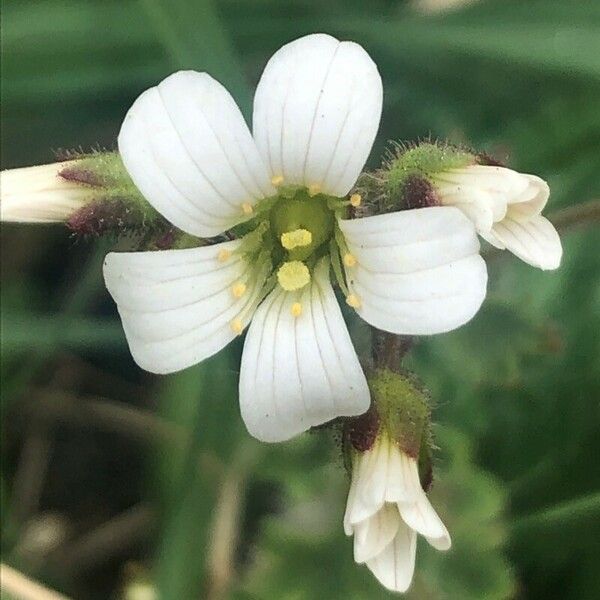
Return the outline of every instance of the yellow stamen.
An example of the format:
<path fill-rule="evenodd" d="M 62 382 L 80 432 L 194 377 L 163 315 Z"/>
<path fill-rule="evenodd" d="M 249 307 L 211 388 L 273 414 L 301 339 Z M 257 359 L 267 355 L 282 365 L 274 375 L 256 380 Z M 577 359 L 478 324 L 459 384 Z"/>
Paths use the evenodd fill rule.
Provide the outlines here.
<path fill-rule="evenodd" d="M 227 261 L 230 257 L 231 255 L 231 251 L 227 249 L 222 249 L 218 252 L 217 257 L 218 262 L 223 262 Z"/>
<path fill-rule="evenodd" d="M 253 207 L 250 203 L 246 202 L 242 204 L 242 210 L 245 215 L 249 215 L 253 213 Z"/>
<path fill-rule="evenodd" d="M 346 298 L 346 303 L 353 308 L 357 309 L 361 307 L 361 302 L 357 295 L 356 295 L 352 293 Z"/>
<path fill-rule="evenodd" d="M 320 193 L 321 191 L 321 185 L 317 183 L 308 186 L 308 192 L 311 197 L 316 195 Z"/>
<path fill-rule="evenodd" d="M 237 283 L 233 285 L 231 289 L 232 293 L 235 298 L 239 298 L 243 296 L 243 295 L 246 291 L 247 287 L 244 283 Z"/>
<path fill-rule="evenodd" d="M 310 273 L 308 268 L 302 261 L 290 261 L 282 264 L 277 273 L 277 277 L 280 285 L 285 291 L 294 291 L 302 288 L 310 282 Z"/>
<path fill-rule="evenodd" d="M 243 330 L 243 326 L 242 322 L 239 318 L 235 318 L 230 322 L 230 326 L 232 330 L 235 334 L 239 335 L 241 334 Z"/>
<path fill-rule="evenodd" d="M 305 229 L 298 229 L 283 233 L 280 238 L 282 246 L 287 250 L 291 250 L 297 247 L 302 247 L 310 245 L 312 242 L 312 233 Z"/>
<path fill-rule="evenodd" d="M 356 265 L 357 261 L 354 255 L 350 254 L 351 253 L 346 253 L 343 258 L 344 265 L 347 267 L 352 267 Z"/>
<path fill-rule="evenodd" d="M 362 202 L 362 198 L 360 194 L 355 193 L 351 195 L 350 199 L 350 203 L 353 207 L 357 207 L 361 205 Z"/>
<path fill-rule="evenodd" d="M 281 175 L 276 175 L 271 178 L 271 182 L 273 186 L 277 187 L 281 185 L 284 181 L 284 177 Z"/>
<path fill-rule="evenodd" d="M 301 303 L 297 302 L 296 302 L 292 304 L 291 309 L 291 314 L 295 317 L 297 317 L 301 315 L 302 311 L 302 307 Z"/>

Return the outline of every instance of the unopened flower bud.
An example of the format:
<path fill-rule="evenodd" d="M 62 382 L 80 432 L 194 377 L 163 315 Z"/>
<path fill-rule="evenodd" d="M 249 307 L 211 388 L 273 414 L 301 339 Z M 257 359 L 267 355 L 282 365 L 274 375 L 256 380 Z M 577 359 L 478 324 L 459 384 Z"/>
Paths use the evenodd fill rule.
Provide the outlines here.
<path fill-rule="evenodd" d="M 416 460 L 401 450 L 383 433 L 369 451 L 354 453 L 351 485 L 344 518 L 344 529 L 347 536 L 354 535 L 354 558 L 357 563 L 365 563 L 378 580 L 388 589 L 400 592 L 406 591 L 411 583 L 415 565 L 417 533 L 423 535 L 432 546 L 439 550 L 448 550 L 451 545 L 450 535 L 431 504 L 420 483 Z"/>
<path fill-rule="evenodd" d="M 140 232 L 145 234 L 154 229 L 163 234 L 171 228 L 148 203 L 133 184 L 122 163 L 120 156 L 113 152 L 98 152 L 67 161 L 38 166 L 2 171 L 1 176 L 1 198 L 0 202 L 1 220 L 26 223 L 40 223 L 63 222 L 74 232 L 81 235 L 100 235 L 108 232 L 119 234 Z"/>
<path fill-rule="evenodd" d="M 405 592 L 411 584 L 415 563 L 417 533 L 423 535 L 433 547 L 439 550 L 448 550 L 451 544 L 448 531 L 431 505 L 424 489 L 423 476 L 419 472 L 421 453 L 429 457 L 429 409 L 426 396 L 409 376 L 381 369 L 370 376 L 369 381 L 374 403 L 366 415 L 350 420 L 345 429 L 348 459 L 352 477 L 344 520 L 345 534 L 354 536 L 354 558 L 357 563 L 365 563 L 379 581 L 389 590 Z"/>
<path fill-rule="evenodd" d="M 562 254 L 562 246 L 555 228 L 541 213 L 548 200 L 550 191 L 545 181 L 534 175 L 520 173 L 502 166 L 482 154 L 478 155 L 452 146 L 433 143 L 425 143 L 406 149 L 397 147 L 381 173 L 382 186 L 381 197 L 385 199 L 388 210 L 398 210 L 420 208 L 439 205 L 454 206 L 463 212 L 473 223 L 478 233 L 487 241 L 499 249 L 507 249 L 526 262 L 544 270 L 558 268 Z"/>

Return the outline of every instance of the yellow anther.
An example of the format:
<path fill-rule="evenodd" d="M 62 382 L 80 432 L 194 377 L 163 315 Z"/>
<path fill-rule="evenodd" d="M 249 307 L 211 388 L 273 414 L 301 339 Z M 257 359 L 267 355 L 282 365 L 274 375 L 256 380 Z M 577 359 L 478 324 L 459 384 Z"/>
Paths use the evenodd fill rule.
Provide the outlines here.
<path fill-rule="evenodd" d="M 312 233 L 305 229 L 298 229 L 283 233 L 280 238 L 282 246 L 287 250 L 291 250 L 297 247 L 304 247 L 310 245 L 312 242 Z"/>
<path fill-rule="evenodd" d="M 246 291 L 247 287 L 244 283 L 237 283 L 233 285 L 231 289 L 232 293 L 235 298 L 239 298 L 243 296 L 243 295 Z"/>
<path fill-rule="evenodd" d="M 227 249 L 222 249 L 218 252 L 217 257 L 218 262 L 223 262 L 227 261 L 230 257 L 231 255 L 231 251 Z"/>
<path fill-rule="evenodd" d="M 316 195 L 320 193 L 321 191 L 321 185 L 316 183 L 314 184 L 310 184 L 308 187 L 308 192 L 311 197 Z"/>
<path fill-rule="evenodd" d="M 276 175 L 271 178 L 271 182 L 273 186 L 277 187 L 281 185 L 284 181 L 284 177 L 281 175 Z"/>
<path fill-rule="evenodd" d="M 310 282 L 310 273 L 308 268 L 302 261 L 290 261 L 282 264 L 277 273 L 278 282 L 283 289 L 287 291 L 294 291 L 302 288 Z"/>
<path fill-rule="evenodd" d="M 357 261 L 354 255 L 350 254 L 351 253 L 346 253 L 343 258 L 343 262 L 346 267 L 352 267 L 356 265 Z"/>
<path fill-rule="evenodd" d="M 352 293 L 346 298 L 346 303 L 350 306 L 355 309 L 360 308 L 361 304 L 361 302 L 357 295 L 356 295 Z"/>
<path fill-rule="evenodd" d="M 296 302 L 292 304 L 291 308 L 291 312 L 292 316 L 297 317 L 301 315 L 302 311 L 302 307 L 301 303 L 297 302 Z"/>
<path fill-rule="evenodd" d="M 353 207 L 357 207 L 361 205 L 362 201 L 362 198 L 360 194 L 356 193 L 351 195 L 350 199 L 350 203 Z"/>
<path fill-rule="evenodd" d="M 230 326 L 232 330 L 235 334 L 239 335 L 241 334 L 243 330 L 243 326 L 242 322 L 239 318 L 235 318 L 230 322 Z"/>
<path fill-rule="evenodd" d="M 242 210 L 245 215 L 249 215 L 252 214 L 254 209 L 253 208 L 252 204 L 246 202 L 242 204 Z"/>

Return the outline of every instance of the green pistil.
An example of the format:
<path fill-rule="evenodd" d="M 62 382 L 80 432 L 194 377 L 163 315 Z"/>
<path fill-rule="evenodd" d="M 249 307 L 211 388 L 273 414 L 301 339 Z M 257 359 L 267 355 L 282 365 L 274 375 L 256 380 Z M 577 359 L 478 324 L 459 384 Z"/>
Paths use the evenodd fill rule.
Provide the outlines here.
<path fill-rule="evenodd" d="M 281 236 L 290 232 L 298 230 L 305 230 L 310 232 L 312 239 L 310 244 L 298 247 L 285 251 L 285 259 L 304 261 L 317 252 L 330 239 L 334 225 L 334 215 L 327 205 L 328 197 L 320 194 L 310 197 L 305 189 L 296 191 L 293 197 L 283 197 L 275 204 L 270 214 L 271 229 L 276 243 L 280 244 Z"/>

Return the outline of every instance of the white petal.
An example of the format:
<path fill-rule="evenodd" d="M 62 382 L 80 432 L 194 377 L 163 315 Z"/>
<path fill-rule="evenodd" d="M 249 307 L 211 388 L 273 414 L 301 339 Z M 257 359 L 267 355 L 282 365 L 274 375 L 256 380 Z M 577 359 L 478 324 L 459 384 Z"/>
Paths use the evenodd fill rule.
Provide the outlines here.
<path fill-rule="evenodd" d="M 386 495 L 386 502 L 412 502 L 416 500 L 422 492 L 418 471 L 417 464 L 415 460 L 394 446 L 394 451 L 390 453 L 390 459 L 388 471 L 388 479 Z"/>
<path fill-rule="evenodd" d="M 343 520 L 343 525 L 344 531 L 347 536 L 353 535 L 354 529 L 351 519 L 352 511 L 353 511 L 356 500 L 357 478 L 353 469 L 351 481 Z"/>
<path fill-rule="evenodd" d="M 511 202 L 521 197 L 529 186 L 528 176 L 504 167 L 494 166 L 472 165 L 464 168 L 447 171 L 436 175 L 436 179 L 457 185 L 457 191 L 464 191 L 468 188 L 485 191 L 500 198 L 505 202 Z"/>
<path fill-rule="evenodd" d="M 452 544 L 448 531 L 432 506 L 426 494 L 422 489 L 416 460 L 403 453 L 403 482 L 406 489 L 406 500 L 399 501 L 397 505 L 403 520 L 408 526 L 426 537 L 431 545 L 438 550 L 448 550 Z"/>
<path fill-rule="evenodd" d="M 410 462 L 415 463 L 405 453 L 400 451 L 396 445 L 380 437 L 370 450 L 356 454 L 353 465 L 352 483 L 350 488 L 344 521 L 345 530 L 349 536 L 354 526 L 367 520 L 377 513 L 386 503 L 407 502 L 416 500 L 421 489 L 415 490 L 413 486 L 413 472 Z"/>
<path fill-rule="evenodd" d="M 240 242 L 236 241 L 193 249 L 127 253 L 109 253 L 104 262 L 104 277 L 107 288 L 116 302 L 133 358 L 140 367 L 154 373 L 171 373 L 195 364 L 219 351 L 236 336 L 230 325 L 233 319 L 240 317 L 244 326 L 248 324 L 253 306 L 260 291 L 260 281 L 255 277 L 256 269 L 235 255 L 223 264 L 216 257 L 221 249 L 233 250 Z M 232 294 L 232 285 L 239 282 L 245 283 L 248 289 L 240 299 Z"/>
<path fill-rule="evenodd" d="M 446 532 L 439 537 L 426 537 L 429 544 L 434 548 L 439 551 L 448 551 L 451 547 L 451 539 L 449 534 L 446 529 Z"/>
<path fill-rule="evenodd" d="M 401 523 L 393 543 L 388 545 L 377 557 L 367 562 L 368 567 L 381 584 L 391 591 L 404 592 L 410 587 L 414 571 L 416 552 L 416 533 L 408 527 Z"/>
<path fill-rule="evenodd" d="M 150 204 L 174 225 L 191 234 L 206 237 L 214 236 L 247 218 L 242 208 L 244 202 L 252 205 L 259 199 L 274 193 L 267 171 L 249 131 L 235 102 L 222 85 L 205 73 L 182 71 L 169 76 L 158 85 L 142 93 L 127 113 L 119 135 L 119 150 L 129 175 Z"/>
<path fill-rule="evenodd" d="M 366 380 L 353 347 L 330 283 L 327 263 L 321 262 L 314 271 L 311 282 L 298 293 L 283 291 L 279 286 L 269 295 L 258 309 L 248 332 L 242 357 L 240 377 L 240 403 L 242 416 L 250 433 L 260 441 L 273 442 L 286 440 L 314 426 L 328 421 L 338 416 L 359 415 L 368 409 L 370 398 Z M 293 302 L 301 302 L 302 314 L 297 317 L 292 316 L 291 309 Z"/>
<path fill-rule="evenodd" d="M 433 508 L 424 492 L 422 492 L 418 501 L 413 503 L 408 504 L 400 503 L 398 506 L 402 518 L 407 525 L 419 533 L 426 537 L 432 546 L 439 550 L 446 550 L 450 548 L 451 544 L 449 533 L 441 520 Z"/>
<path fill-rule="evenodd" d="M 479 308 L 485 296 L 487 280 L 486 266 L 479 254 L 479 244 L 473 225 L 459 209 L 452 207 L 432 207 L 380 215 L 359 219 L 338 221 L 350 251 L 357 258 L 357 266 L 345 268 L 350 291 L 358 296 L 361 304 L 357 311 L 362 318 L 375 327 L 398 334 L 423 335 L 445 332 L 460 326 L 472 318 Z"/>
<path fill-rule="evenodd" d="M 354 461 L 353 468 L 353 478 L 354 488 L 351 502 L 349 494 L 346 519 L 349 524 L 353 526 L 370 518 L 378 512 L 385 504 L 388 476 L 389 443 L 385 441 L 377 441 L 369 450 L 359 453 Z"/>
<path fill-rule="evenodd" d="M 476 229 L 480 234 L 483 232 L 489 232 L 493 226 L 494 222 L 494 214 L 488 203 L 483 201 L 471 202 L 463 202 L 463 197 L 461 197 L 455 201 L 451 196 L 445 203 L 458 208 L 472 221 Z"/>
<path fill-rule="evenodd" d="M 550 191 L 548 184 L 543 180 L 535 175 L 523 174 L 522 176 L 527 180 L 528 184 L 522 195 L 511 199 L 507 215 L 511 218 L 518 221 L 526 220 L 533 216 L 540 214 L 549 199 Z"/>
<path fill-rule="evenodd" d="M 499 247 L 503 246 L 524 261 L 543 270 L 552 270 L 559 267 L 562 256 L 562 247 L 559 235 L 550 221 L 541 215 L 537 215 L 526 221 L 517 221 L 507 217 L 502 221 L 494 225 L 492 232 L 500 244 L 494 244 Z"/>
<path fill-rule="evenodd" d="M 488 234 L 491 226 L 490 217 L 494 223 L 500 221 L 507 215 L 516 220 L 526 220 L 532 216 L 540 213 L 548 201 L 550 191 L 546 182 L 535 175 L 523 174 L 505 167 L 474 165 L 465 168 L 448 171 L 436 175 L 437 190 L 444 205 L 453 205 L 461 208 L 473 221 L 481 234 Z"/>
<path fill-rule="evenodd" d="M 296 40 L 284 46 L 274 54 L 265 68 L 257 89 L 254 104 L 253 129 L 256 142 L 273 176 L 283 176 L 286 183 L 310 186 L 318 184 L 323 192 L 335 196 L 345 196 L 355 183 L 368 156 L 378 129 L 382 106 L 382 83 L 375 64 L 361 46 L 352 42 L 341 42 L 326 34 L 313 34 Z"/>
<path fill-rule="evenodd" d="M 0 172 L 0 220 L 4 222 L 39 223 L 49 223 L 65 221 L 92 199 L 90 188 L 68 181 L 60 176 L 61 171 L 77 165 L 76 161 L 72 161 L 6 170 Z"/>
<path fill-rule="evenodd" d="M 401 521 L 398 509 L 395 504 L 385 504 L 377 513 L 370 518 L 363 521 L 354 527 L 354 560 L 358 563 L 362 563 L 374 558 L 382 552 L 392 541 L 396 535 Z"/>

